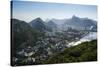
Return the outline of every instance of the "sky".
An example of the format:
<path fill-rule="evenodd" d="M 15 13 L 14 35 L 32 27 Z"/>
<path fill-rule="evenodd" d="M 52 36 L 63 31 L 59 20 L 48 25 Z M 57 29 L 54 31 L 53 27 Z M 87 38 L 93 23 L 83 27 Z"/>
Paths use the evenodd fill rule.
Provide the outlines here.
<path fill-rule="evenodd" d="M 70 18 L 74 15 L 82 18 L 89 18 L 95 20 L 97 20 L 97 6 L 93 5 L 85 5 L 73 4 L 69 4 L 55 3 L 38 2 L 28 1 L 13 1 L 12 8 L 12 18 L 14 18 L 26 21 L 27 22 L 29 22 L 38 17 L 42 18 L 43 20 L 50 19 L 55 19 L 53 18 L 58 19 L 63 19 Z"/>

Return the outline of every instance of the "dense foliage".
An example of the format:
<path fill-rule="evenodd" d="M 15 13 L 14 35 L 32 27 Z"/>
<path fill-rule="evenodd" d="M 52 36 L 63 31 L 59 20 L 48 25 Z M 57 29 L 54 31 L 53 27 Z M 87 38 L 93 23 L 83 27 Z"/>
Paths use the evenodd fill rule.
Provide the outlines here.
<path fill-rule="evenodd" d="M 47 61 L 42 62 L 45 64 L 45 63 L 48 64 L 60 63 L 64 63 L 77 62 L 91 61 L 96 61 L 97 59 L 97 40 L 94 40 L 90 42 L 85 42 L 80 44 L 76 46 L 71 47 L 66 49 L 62 52 L 53 56 L 54 57 L 50 57 Z"/>

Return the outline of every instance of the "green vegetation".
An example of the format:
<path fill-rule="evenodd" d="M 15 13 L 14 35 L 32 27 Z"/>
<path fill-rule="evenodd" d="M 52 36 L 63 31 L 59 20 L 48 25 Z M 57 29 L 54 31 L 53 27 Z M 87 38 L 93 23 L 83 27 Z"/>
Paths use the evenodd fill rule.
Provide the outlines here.
<path fill-rule="evenodd" d="M 54 57 L 50 57 L 48 60 L 44 61 L 43 60 L 43 64 L 48 64 L 61 63 L 65 63 L 78 62 L 92 61 L 96 61 L 97 59 L 97 40 L 92 40 L 94 41 L 86 42 L 82 43 L 76 46 L 72 46 L 74 47 L 67 48 L 62 52 L 53 56 Z"/>

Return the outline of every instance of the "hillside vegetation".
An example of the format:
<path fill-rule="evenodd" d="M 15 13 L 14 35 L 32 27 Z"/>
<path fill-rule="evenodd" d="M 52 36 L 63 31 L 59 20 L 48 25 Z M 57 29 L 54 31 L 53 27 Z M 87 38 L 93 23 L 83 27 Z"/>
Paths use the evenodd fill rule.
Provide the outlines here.
<path fill-rule="evenodd" d="M 89 42 L 85 42 L 73 47 L 68 48 L 66 49 L 62 52 L 53 56 L 54 57 L 50 57 L 47 61 L 42 62 L 45 64 L 45 63 L 48 64 L 61 63 L 65 63 L 78 62 L 92 61 L 96 61 L 97 59 L 97 40 L 93 40 Z"/>

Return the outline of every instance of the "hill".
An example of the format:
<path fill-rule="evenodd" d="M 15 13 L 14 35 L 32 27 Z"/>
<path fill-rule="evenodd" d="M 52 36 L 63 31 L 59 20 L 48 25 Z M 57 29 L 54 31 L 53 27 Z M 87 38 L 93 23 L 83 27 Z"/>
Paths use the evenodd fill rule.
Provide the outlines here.
<path fill-rule="evenodd" d="M 12 26 L 11 32 L 12 36 L 11 34 L 11 41 L 12 39 L 11 45 L 12 43 L 11 47 L 11 51 L 12 61 L 11 59 L 12 63 L 11 65 L 15 65 L 15 64 L 19 63 L 19 61 L 23 60 L 24 56 L 22 53 L 20 55 L 18 54 L 19 52 L 25 50 L 23 51 L 27 50 L 25 51 L 30 51 L 25 49 L 29 48 L 27 47 L 32 47 L 36 46 L 36 42 L 38 38 L 38 37 L 42 36 L 40 32 L 38 32 L 32 28 L 29 24 L 24 21 L 23 21 L 16 19 L 11 19 L 11 28 Z M 17 61 L 12 60 L 15 58 L 21 59 L 20 60 L 16 62 Z"/>
<path fill-rule="evenodd" d="M 94 41 L 86 42 L 85 42 L 73 47 L 67 48 L 62 52 L 53 56 L 52 58 L 51 56 L 48 60 L 44 61 L 43 60 L 43 64 L 48 64 L 61 63 L 67 63 L 76 62 L 80 62 L 93 61 L 97 61 L 97 40 L 92 40 Z"/>

